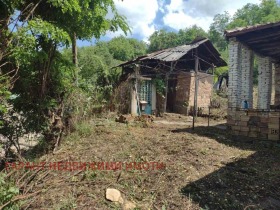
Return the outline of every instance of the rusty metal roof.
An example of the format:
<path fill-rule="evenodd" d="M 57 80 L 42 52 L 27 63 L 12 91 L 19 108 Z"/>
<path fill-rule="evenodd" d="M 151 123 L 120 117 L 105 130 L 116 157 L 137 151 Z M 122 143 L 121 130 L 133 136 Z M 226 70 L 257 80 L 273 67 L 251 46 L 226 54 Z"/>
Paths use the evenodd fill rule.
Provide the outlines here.
<path fill-rule="evenodd" d="M 233 38 L 237 38 L 236 39 L 250 48 L 255 52 L 263 56 L 267 56 L 276 59 L 278 62 L 280 58 L 280 22 L 275 22 L 277 23 L 272 23 L 262 24 L 251 26 L 233 29 L 234 30 L 229 30 L 225 31 L 225 35 L 227 39 Z"/>
<path fill-rule="evenodd" d="M 275 27 L 280 26 L 280 22 L 277 22 L 273 23 L 257 24 L 256 25 L 243 27 L 239 27 L 234 29 L 224 31 L 227 38 L 233 37 L 244 34 L 250 32 L 257 32 L 259 30 L 269 29 Z"/>
<path fill-rule="evenodd" d="M 189 45 L 184 45 L 166 49 L 159 51 L 146 55 L 146 57 L 140 59 L 140 60 L 151 59 L 156 59 L 168 62 L 174 61 L 178 60 L 190 51 L 190 50 L 195 49 L 201 44 L 206 42 L 209 39 L 205 39 L 201 41 L 200 41 L 195 44 Z"/>
<path fill-rule="evenodd" d="M 213 63 L 216 66 L 223 66 L 227 65 L 225 61 L 221 58 L 219 53 L 208 39 L 204 38 L 204 39 L 198 41 L 192 44 L 187 45 L 183 45 L 171 48 L 169 48 L 158 51 L 142 56 L 139 57 L 133 60 L 121 64 L 118 66 L 123 66 L 134 63 L 142 61 L 153 60 L 157 60 L 166 62 L 170 62 L 177 61 L 187 54 L 191 52 L 193 50 L 200 47 L 200 46 L 205 45 L 204 54 L 203 52 L 204 57 L 209 58 L 209 63 Z M 207 52 L 206 54 L 205 52 L 205 48 Z"/>

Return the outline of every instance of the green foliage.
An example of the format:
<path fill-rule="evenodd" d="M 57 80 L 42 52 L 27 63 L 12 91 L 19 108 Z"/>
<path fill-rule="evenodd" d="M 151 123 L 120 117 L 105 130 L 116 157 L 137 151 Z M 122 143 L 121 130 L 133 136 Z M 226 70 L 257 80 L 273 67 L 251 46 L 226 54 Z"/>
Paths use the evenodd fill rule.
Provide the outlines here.
<path fill-rule="evenodd" d="M 8 104 L 7 102 L 11 95 L 11 93 L 9 89 L 10 84 L 9 82 L 9 78 L 5 76 L 0 76 L 0 115 L 7 113 Z M 1 118 L 0 120 L 0 128 L 1 126 Z"/>
<path fill-rule="evenodd" d="M 167 31 L 163 29 L 158 31 L 155 31 L 149 38 L 150 44 L 148 50 L 150 52 L 158 51 L 159 50 L 177 46 L 189 43 L 199 36 L 202 37 L 207 37 L 207 33 L 201 28 L 195 25 L 193 26 L 185 29 L 181 29 L 178 33 L 172 32 L 167 32 Z"/>
<path fill-rule="evenodd" d="M 225 38 L 223 36 L 225 30 L 230 21 L 230 16 L 228 12 L 224 12 L 224 14 L 218 14 L 214 16 L 213 22 L 210 26 L 209 34 L 209 38 L 221 52 L 227 49 L 227 42 Z"/>
<path fill-rule="evenodd" d="M 116 31 L 120 28 L 122 30 L 126 33 L 129 29 L 124 16 L 119 15 L 115 7 L 113 0 L 66 0 L 62 1 L 58 0 L 48 0 L 38 4 L 37 8 L 34 12 L 33 17 L 36 18 L 41 18 L 46 21 L 50 22 L 62 29 L 71 35 L 75 32 L 79 39 L 89 39 L 93 37 L 99 38 L 100 36 L 105 34 L 108 30 L 112 31 Z M 20 8 L 21 10 L 25 8 L 31 1 L 23 1 Z M 107 15 L 110 11 L 111 15 Z M 22 17 L 25 18 L 27 14 Z"/>
<path fill-rule="evenodd" d="M 164 79 L 158 77 L 154 79 L 153 80 L 154 85 L 155 83 L 157 93 L 161 95 L 162 96 L 166 95 L 165 94 L 166 84 Z"/>
<path fill-rule="evenodd" d="M 127 38 L 126 38 L 122 36 L 114 38 L 112 40 L 108 42 L 108 47 L 111 54 L 113 55 L 114 59 L 122 61 L 127 61 L 135 58 L 146 53 L 146 45 L 144 42 L 136 40 L 137 39 Z"/>
<path fill-rule="evenodd" d="M 226 67 L 220 67 L 215 69 L 214 74 L 214 82 L 216 82 L 217 81 L 219 76 L 228 71 L 228 66 L 224 66 Z"/>
<path fill-rule="evenodd" d="M 213 22 L 210 26 L 209 35 L 210 40 L 217 46 L 219 50 L 224 51 L 227 47 L 227 43 L 223 35 L 225 30 L 229 29 L 233 29 L 238 27 L 242 27 L 259 24 L 271 22 L 276 22 L 280 20 L 280 7 L 276 0 L 262 0 L 260 4 L 253 4 L 249 3 L 240 9 L 239 8 L 232 18 L 227 11 L 222 14 L 218 14 L 214 17 Z"/>
<path fill-rule="evenodd" d="M 260 4 L 253 4 L 249 3 L 240 9 L 231 17 L 227 11 L 222 14 L 218 14 L 214 17 L 213 22 L 210 27 L 209 34 L 210 39 L 213 43 L 219 50 L 223 58 L 227 61 L 228 59 L 228 52 L 227 48 L 228 44 L 226 40 L 223 35 L 225 30 L 232 29 L 239 27 L 243 27 L 251 25 L 262 24 L 269 22 L 275 22 L 280 21 L 280 8 L 279 3 L 275 0 L 262 0 Z M 254 65 L 254 75 L 253 73 L 254 80 L 254 84 L 257 84 L 258 71 L 257 68 L 257 63 L 255 60 Z M 215 77 L 217 78 L 218 75 L 226 71 L 226 68 L 223 67 L 216 70 Z"/>
<path fill-rule="evenodd" d="M 78 133 L 80 137 L 89 137 L 93 132 L 92 126 L 87 122 L 79 122 L 81 123 L 77 123 L 75 126 L 75 129 L 77 133 Z"/>
<path fill-rule="evenodd" d="M 192 26 L 184 29 L 180 29 L 177 36 L 178 36 L 178 44 L 181 45 L 190 43 L 197 37 L 208 37 L 208 34 L 201 28 L 195 25 Z"/>
<path fill-rule="evenodd" d="M 0 206 L 1 206 L 12 200 L 15 196 L 19 194 L 19 189 L 14 186 L 13 183 L 9 182 L 6 180 L 5 179 L 5 174 L 1 173 L 0 174 Z M 19 209 L 19 206 L 15 203 L 11 202 L 11 203 L 7 205 L 4 209 Z"/>
<path fill-rule="evenodd" d="M 177 41 L 176 38 L 177 34 L 174 32 L 167 32 L 166 30 L 162 29 L 163 30 L 155 31 L 149 38 L 149 42 L 150 42 L 148 50 L 150 52 L 159 51 L 157 50 L 165 49 L 171 47 L 173 47 L 177 45 Z"/>
<path fill-rule="evenodd" d="M 108 105 L 112 95 L 114 87 L 118 84 L 120 73 L 121 75 L 121 68 L 111 68 L 116 66 L 122 62 L 120 59 L 124 60 L 131 59 L 146 53 L 146 45 L 144 42 L 133 39 L 121 36 L 116 38 L 115 38 L 108 42 L 97 42 L 95 46 L 83 47 L 78 49 L 78 66 L 79 70 L 78 75 L 78 84 L 79 88 L 84 91 L 84 97 L 88 99 L 89 103 L 91 103 L 95 106 L 91 106 L 88 110 L 92 109 L 101 108 L 101 109 Z M 62 51 L 64 58 L 71 62 L 71 54 L 70 50 L 66 49 Z"/>
<path fill-rule="evenodd" d="M 230 29 L 238 27 L 243 27 L 245 26 L 258 24 L 262 23 L 275 22 L 280 20 L 280 9 L 279 5 L 276 0 L 262 0 L 261 4 L 260 5 L 254 4 L 250 4 L 250 3 L 246 5 L 235 13 L 231 22 L 228 26 L 227 28 L 231 28 Z"/>
<path fill-rule="evenodd" d="M 57 120 L 63 117 L 64 110 L 67 109 L 69 113 L 79 105 L 78 114 L 80 107 L 86 107 L 82 110 L 91 111 L 87 104 L 105 100 L 100 95 L 100 93 L 107 96 L 112 90 L 113 83 L 119 72 L 115 71 L 111 71 L 109 67 L 117 63 L 110 54 L 108 49 L 103 48 L 101 43 L 96 49 L 94 53 L 86 50 L 80 56 L 81 60 L 85 65 L 76 68 L 69 59 L 62 55 L 59 51 L 59 47 L 68 46 L 74 39 L 74 33 L 80 39 L 91 39 L 94 35 L 97 39 L 108 31 L 115 31 L 121 29 L 126 33 L 129 29 L 124 17 L 117 13 L 113 0 L 51 0 L 45 1 L 23 0 L 16 0 L 10 1 L 2 0 L 0 3 L 1 12 L 0 17 L 1 28 L 0 33 L 0 66 L 6 65 L 1 69 L 0 76 L 4 75 L 8 75 L 9 84 L 0 87 L 0 99 L 3 104 L 7 101 L 13 105 L 15 113 L 21 113 L 24 122 L 22 132 L 28 132 L 32 131 L 44 133 L 47 140 L 52 144 L 52 141 L 58 138 L 59 132 L 62 132 L 61 124 L 57 124 Z M 65 103 L 66 97 L 75 95 L 74 99 L 79 97 L 75 94 L 79 92 L 81 93 L 84 105 L 76 101 Z M 2 129 L 9 133 L 8 136 L 14 136 L 7 120 Z M 10 31 L 8 23 L 15 23 L 16 30 Z M 14 99 L 10 100 L 8 90 L 14 95 Z M 5 107 L 1 106 L 1 117 L 5 111 Z M 79 69 L 78 82 L 76 79 L 77 73 L 77 69 Z M 10 72 L 15 72 L 18 74 L 10 76 Z"/>

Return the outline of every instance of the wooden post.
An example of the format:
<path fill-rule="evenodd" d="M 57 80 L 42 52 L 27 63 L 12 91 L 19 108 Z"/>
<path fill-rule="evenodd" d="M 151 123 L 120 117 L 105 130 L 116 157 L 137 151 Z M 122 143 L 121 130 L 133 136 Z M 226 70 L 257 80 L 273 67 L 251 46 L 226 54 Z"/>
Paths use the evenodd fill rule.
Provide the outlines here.
<path fill-rule="evenodd" d="M 138 88 L 138 84 L 140 71 L 140 67 L 141 66 L 137 65 L 135 67 L 135 71 L 134 69 L 136 78 L 135 81 L 135 85 L 136 97 L 137 105 L 140 117 L 142 115 L 140 105 L 139 95 Z"/>
<path fill-rule="evenodd" d="M 195 121 L 197 117 L 197 103 L 198 87 L 198 65 L 199 61 L 197 47 L 195 50 L 195 86 L 194 101 L 193 119 L 193 128 L 192 128 L 194 131 Z"/>
<path fill-rule="evenodd" d="M 169 71 L 166 75 L 166 82 L 165 86 L 166 84 L 165 95 L 165 101 L 164 108 L 164 112 L 166 112 L 167 106 L 167 102 L 168 90 L 168 86 L 169 82 L 168 84 L 169 76 L 169 75 L 173 70 L 173 62 L 171 62 L 171 66 L 170 73 Z"/>
<path fill-rule="evenodd" d="M 214 73 L 215 67 L 213 63 L 211 68 L 212 70 L 212 88 L 211 92 L 210 103 L 208 109 L 209 109 L 208 112 L 209 110 L 208 115 L 208 128 L 210 125 L 210 121 L 211 107 L 212 101 L 213 91 L 214 93 L 213 88 L 215 83 L 214 78 Z"/>
<path fill-rule="evenodd" d="M 208 110 L 209 108 L 208 113 L 208 128 L 210 125 L 210 118 L 211 110 L 210 112 L 211 107 L 209 105 Z"/>

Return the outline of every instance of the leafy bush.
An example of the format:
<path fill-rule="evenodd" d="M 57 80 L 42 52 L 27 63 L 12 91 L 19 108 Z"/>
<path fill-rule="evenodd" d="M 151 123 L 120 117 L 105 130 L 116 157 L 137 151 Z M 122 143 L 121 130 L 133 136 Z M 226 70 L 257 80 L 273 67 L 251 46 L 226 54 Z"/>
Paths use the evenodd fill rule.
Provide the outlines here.
<path fill-rule="evenodd" d="M 18 203 L 14 202 L 12 202 L 12 200 L 15 196 L 19 194 L 19 189 L 12 184 L 11 182 L 7 182 L 5 179 L 5 174 L 1 173 L 0 174 L 0 206 L 7 204 L 9 201 L 10 203 L 3 208 L 5 209 L 19 209 L 19 207 Z"/>
<path fill-rule="evenodd" d="M 93 130 L 92 131 L 92 126 L 87 122 L 79 122 L 81 123 L 77 123 L 75 126 L 76 131 L 79 135 L 81 137 L 87 137 L 91 135 Z"/>

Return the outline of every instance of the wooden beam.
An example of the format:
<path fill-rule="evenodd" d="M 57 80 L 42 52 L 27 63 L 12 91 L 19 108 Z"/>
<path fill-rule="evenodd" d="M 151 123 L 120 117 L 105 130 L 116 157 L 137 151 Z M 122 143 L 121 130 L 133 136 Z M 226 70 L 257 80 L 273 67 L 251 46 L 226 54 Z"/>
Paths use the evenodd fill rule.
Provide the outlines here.
<path fill-rule="evenodd" d="M 192 128 L 194 131 L 195 121 L 197 117 L 197 105 L 198 89 L 198 69 L 199 61 L 198 54 L 198 50 L 196 47 L 195 52 L 195 86 L 194 101 L 193 119 L 193 128 Z"/>
<path fill-rule="evenodd" d="M 255 33 L 253 34 L 260 32 L 264 32 L 268 30 L 278 30 L 280 25 L 280 22 L 276 22 L 278 23 L 273 23 L 267 24 L 256 26 L 246 27 L 248 28 L 243 28 L 233 31 L 226 31 L 225 34 L 228 39 L 232 37 L 236 37 L 241 36 L 246 34 Z"/>
<path fill-rule="evenodd" d="M 279 51 L 276 51 L 269 53 L 272 57 L 273 56 L 277 55 L 279 60 L 280 58 L 280 49 L 277 50 Z"/>
<path fill-rule="evenodd" d="M 276 52 L 276 54 L 280 52 L 280 48 L 278 47 L 273 47 L 275 48 L 272 47 L 270 48 L 265 48 L 258 50 L 259 52 L 271 54 L 275 54 Z"/>
<path fill-rule="evenodd" d="M 166 73 L 166 83 L 165 96 L 164 111 L 165 113 L 167 108 L 167 103 L 168 89 L 169 81 L 168 83 L 170 73 L 173 71 L 173 62 L 171 62 L 171 64 L 170 71 Z"/>
<path fill-rule="evenodd" d="M 278 41 L 280 36 L 280 32 L 273 33 L 269 32 L 270 33 L 266 33 L 258 34 L 259 33 L 250 34 L 239 37 L 239 41 L 240 40 L 247 43 L 248 44 L 253 44 L 261 42 L 271 41 L 272 40 L 276 40 Z"/>
<path fill-rule="evenodd" d="M 276 41 L 278 42 L 272 42 L 274 41 L 262 43 L 251 45 L 252 47 L 258 49 L 267 48 L 271 48 L 280 47 L 280 38 Z"/>

